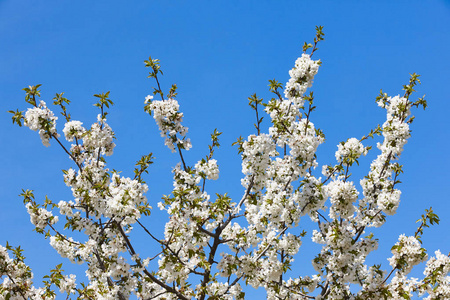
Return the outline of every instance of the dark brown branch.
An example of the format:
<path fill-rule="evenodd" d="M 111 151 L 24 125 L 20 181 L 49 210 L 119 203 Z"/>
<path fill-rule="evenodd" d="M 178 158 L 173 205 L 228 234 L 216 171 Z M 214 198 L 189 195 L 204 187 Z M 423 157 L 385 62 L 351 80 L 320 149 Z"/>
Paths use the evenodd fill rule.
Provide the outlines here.
<path fill-rule="evenodd" d="M 163 242 L 160 240 L 159 240 L 151 234 L 147 228 L 137 219 L 136 220 L 136 221 L 144 230 L 147 234 L 151 236 L 151 238 L 155 240 L 157 242 L 161 244 L 164 244 L 164 242 Z"/>
<path fill-rule="evenodd" d="M 169 292 L 176 294 L 178 298 L 184 300 L 189 300 L 186 297 L 174 288 L 171 287 L 164 283 L 149 272 L 144 268 L 143 272 L 154 282 Z M 128 248 L 133 256 L 134 255 L 137 254 L 136 253 L 128 238 L 122 228 L 120 224 L 116 223 L 119 231 L 126 243 Z M 143 267 L 141 263 L 137 262 L 140 266 L 141 267 Z"/>
<path fill-rule="evenodd" d="M 188 172 L 187 171 L 187 168 L 185 163 L 184 158 L 182 154 L 180 146 L 177 144 L 178 151 L 183 165 L 184 171 Z"/>

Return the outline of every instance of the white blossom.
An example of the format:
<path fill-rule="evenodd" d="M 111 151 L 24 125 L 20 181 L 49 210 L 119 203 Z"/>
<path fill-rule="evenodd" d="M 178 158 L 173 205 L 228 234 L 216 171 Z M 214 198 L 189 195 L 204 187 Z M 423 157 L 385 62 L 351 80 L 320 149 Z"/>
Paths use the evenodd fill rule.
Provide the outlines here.
<path fill-rule="evenodd" d="M 28 108 L 27 112 L 25 114 L 24 125 L 28 127 L 34 131 L 38 131 L 41 138 L 43 144 L 48 147 L 50 145 L 49 142 L 52 136 L 59 136 L 56 132 L 56 121 L 59 117 L 54 116 L 53 112 L 47 107 L 45 102 L 41 100 L 38 106 L 32 108 Z"/>
<path fill-rule="evenodd" d="M 83 123 L 79 121 L 70 121 L 66 123 L 65 123 L 64 127 L 63 132 L 67 141 L 71 142 L 75 138 L 79 139 L 82 138 L 83 133 L 87 130 L 82 126 Z"/>
<path fill-rule="evenodd" d="M 208 159 L 207 161 L 203 160 L 199 161 L 195 166 L 195 168 L 200 174 L 204 174 L 204 177 L 205 175 L 207 179 L 213 180 L 217 180 L 219 176 L 219 169 L 217 164 L 217 160 L 213 159 Z"/>
<path fill-rule="evenodd" d="M 166 100 L 156 101 L 152 101 L 153 97 L 147 95 L 145 103 L 149 105 L 149 109 L 152 113 L 155 120 L 158 126 L 162 137 L 165 137 L 165 144 L 175 153 L 175 146 L 178 146 L 188 151 L 192 146 L 188 138 L 180 138 L 177 136 L 185 137 L 189 129 L 181 124 L 183 117 L 183 113 L 179 112 L 179 105 L 177 100 L 171 98 Z"/>
<path fill-rule="evenodd" d="M 314 76 L 317 74 L 320 63 L 320 61 L 315 61 L 311 60 L 310 56 L 306 54 L 302 54 L 302 56 L 296 60 L 294 68 L 289 71 L 290 79 L 286 84 L 285 93 L 285 97 L 289 99 L 296 98 L 301 98 L 305 92 L 307 88 L 312 86 Z"/>
<path fill-rule="evenodd" d="M 340 163 L 342 162 L 344 166 L 349 165 L 349 162 L 353 160 L 357 160 L 363 153 L 365 155 L 367 152 L 366 148 L 355 138 L 350 138 L 344 143 L 340 143 L 338 146 L 338 150 L 335 155 L 337 161 Z"/>

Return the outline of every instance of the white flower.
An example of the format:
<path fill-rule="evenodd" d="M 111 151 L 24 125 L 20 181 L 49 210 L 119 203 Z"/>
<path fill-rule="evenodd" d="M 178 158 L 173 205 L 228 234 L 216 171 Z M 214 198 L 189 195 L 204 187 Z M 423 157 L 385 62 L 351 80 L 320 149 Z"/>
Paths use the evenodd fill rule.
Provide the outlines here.
<path fill-rule="evenodd" d="M 145 102 L 143 103 L 147 104 L 151 103 L 154 97 L 153 95 L 147 95 L 145 98 Z"/>
<path fill-rule="evenodd" d="M 158 126 L 162 137 L 165 137 L 165 143 L 174 153 L 176 150 L 176 146 L 186 150 L 189 150 L 192 146 L 189 139 L 178 138 L 179 134 L 182 138 L 188 133 L 188 128 L 182 125 L 181 124 L 183 117 L 183 113 L 179 112 L 179 105 L 177 100 L 171 98 L 166 100 L 158 101 L 150 101 L 154 98 L 150 95 L 146 97 L 145 103 L 149 105 L 149 109 L 152 113 L 155 120 Z"/>
<path fill-rule="evenodd" d="M 71 142 L 75 138 L 79 139 L 83 136 L 81 135 L 86 131 L 85 129 L 82 125 L 83 123 L 79 121 L 70 121 L 66 123 L 64 127 L 63 132 L 67 141 Z"/>
<path fill-rule="evenodd" d="M 219 170 L 216 159 L 209 159 L 208 161 L 202 160 L 198 162 L 195 166 L 195 168 L 198 172 L 200 174 L 204 173 L 203 174 L 207 177 L 205 178 L 212 180 L 217 180 L 219 176 Z"/>
<path fill-rule="evenodd" d="M 427 256 L 425 249 L 421 247 L 420 242 L 413 236 L 406 237 L 405 235 L 400 235 L 398 241 L 394 246 L 391 251 L 393 256 L 387 260 L 393 268 L 397 268 L 405 275 L 409 273 L 414 266 L 426 260 Z"/>
<path fill-rule="evenodd" d="M 34 131 L 38 131 L 41 138 L 43 144 L 47 147 L 50 145 L 49 141 L 52 136 L 58 137 L 56 130 L 56 122 L 57 118 L 50 109 L 48 109 L 45 102 L 41 100 L 37 107 L 29 108 L 25 114 L 24 125 L 28 127 Z"/>
<path fill-rule="evenodd" d="M 331 181 L 327 186 L 327 190 L 332 206 L 330 210 L 330 218 L 336 219 L 338 215 L 342 217 L 346 218 L 350 216 L 354 213 L 355 209 L 353 204 L 357 199 L 359 194 L 352 182 L 347 181 L 347 182 L 337 180 L 335 181 Z"/>
<path fill-rule="evenodd" d="M 313 78 L 317 74 L 320 63 L 320 61 L 313 61 L 308 54 L 302 54 L 302 56 L 296 60 L 294 68 L 289 71 L 290 79 L 286 84 L 285 93 L 285 97 L 289 99 L 296 98 L 301 98 L 305 92 L 307 88 L 312 86 Z"/>
<path fill-rule="evenodd" d="M 363 153 L 365 155 L 367 152 L 363 145 L 355 138 L 350 138 L 344 143 L 340 143 L 338 146 L 338 151 L 336 151 L 335 155 L 336 159 L 339 163 L 343 162 L 343 166 L 350 165 L 353 160 L 357 160 Z"/>
<path fill-rule="evenodd" d="M 94 153 L 97 153 L 101 149 L 101 154 L 109 156 L 113 154 L 113 150 L 116 145 L 113 141 L 114 139 L 114 133 L 110 126 L 106 123 L 106 119 L 101 117 L 100 113 L 97 117 L 98 122 L 93 124 L 90 129 L 83 137 L 83 144 L 85 148 Z"/>

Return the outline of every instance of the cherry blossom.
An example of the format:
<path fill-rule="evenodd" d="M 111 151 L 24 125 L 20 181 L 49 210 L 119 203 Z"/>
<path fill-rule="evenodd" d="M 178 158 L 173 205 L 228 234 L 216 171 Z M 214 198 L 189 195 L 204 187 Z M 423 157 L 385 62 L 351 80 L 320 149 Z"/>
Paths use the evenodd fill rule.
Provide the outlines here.
<path fill-rule="evenodd" d="M 378 248 L 378 241 L 371 229 L 382 226 L 387 218 L 395 214 L 400 202 L 399 177 L 403 171 L 399 161 L 405 145 L 411 136 L 412 108 L 427 105 L 424 99 L 413 100 L 414 86 L 420 83 L 418 75 L 412 74 L 404 94 L 391 97 L 381 91 L 377 99 L 378 106 L 386 111 L 386 121 L 361 138 L 352 137 L 338 144 L 335 154 L 336 164 L 320 166 L 316 150 L 325 140 L 325 135 L 314 122 L 315 96 L 310 90 L 322 61 L 313 57 L 323 36 L 322 27 L 317 27 L 313 45 L 305 43 L 303 52 L 289 72 L 289 79 L 285 86 L 271 79 L 269 86 L 274 97 L 266 102 L 255 95 L 249 97 L 249 104 L 256 114 L 255 133 L 239 138 L 235 144 L 242 161 L 241 198 L 233 199 L 227 194 L 210 192 L 208 181 L 219 180 L 219 163 L 213 155 L 219 147 L 220 132 L 216 130 L 211 134 L 212 142 L 206 155 L 190 165 L 183 154 L 192 147 L 174 84 L 166 95 L 159 84 L 162 76 L 160 61 L 151 57 L 144 63 L 157 85 L 152 94 L 145 97 L 144 111 L 153 117 L 166 146 L 179 156 L 180 162 L 173 167 L 173 187 L 156 206 L 169 216 L 162 235 L 156 236 L 148 218 L 153 209 L 145 195 L 156 183 L 143 181 L 153 158 L 152 153 L 144 155 L 136 162 L 133 178 L 108 168 L 107 157 L 113 155 L 116 135 L 106 119 L 106 111 L 113 103 L 109 98 L 109 92 L 95 95 L 100 113 L 90 127 L 70 118 L 66 105 L 70 102 L 59 93 L 54 99 L 65 119 L 63 131 L 66 141 L 60 140 L 56 128 L 57 117 L 40 97 L 39 85 L 25 88 L 26 102 L 32 106 L 26 112 L 12 111 L 14 122 L 38 132 L 45 147 L 54 139 L 71 161 L 72 167 L 63 171 L 64 182 L 73 194 L 68 199 L 53 202 L 47 195 L 44 201 L 37 201 L 32 190 L 23 190 L 21 196 L 36 232 L 42 234 L 61 257 L 68 258 L 71 262 L 85 265 L 87 284 L 80 284 L 74 274 L 65 274 L 61 265 L 55 266 L 45 278 L 43 287 L 36 287 L 30 267 L 25 264 L 22 249 L 0 246 L 0 299 L 56 299 L 56 291 L 81 299 L 236 299 L 245 299 L 248 287 L 265 289 L 268 299 L 411 299 L 415 294 L 430 300 L 450 298 L 450 258 L 438 250 L 430 258 L 421 241 L 424 229 L 440 222 L 431 208 L 419 219 L 417 231 L 411 235 L 401 234 L 391 250 L 388 269 L 384 271 L 379 264 L 367 265 L 367 256 Z M 301 255 L 305 242 L 317 243 L 320 249 L 312 261 L 316 274 L 300 274 L 295 269 L 288 273 L 295 259 Z M 369 139 L 378 136 L 377 155 L 370 165 L 367 175 L 358 181 L 351 176 L 351 170 L 359 165 L 359 159 L 370 151 Z M 141 256 L 136 250 L 135 226 L 145 233 L 153 256 Z M 423 279 L 409 277 L 411 270 L 426 261 Z M 300 231 L 304 218 L 309 218 L 316 227 L 310 232 Z M 267 115 L 266 121 L 260 116 L 264 111 Z"/>

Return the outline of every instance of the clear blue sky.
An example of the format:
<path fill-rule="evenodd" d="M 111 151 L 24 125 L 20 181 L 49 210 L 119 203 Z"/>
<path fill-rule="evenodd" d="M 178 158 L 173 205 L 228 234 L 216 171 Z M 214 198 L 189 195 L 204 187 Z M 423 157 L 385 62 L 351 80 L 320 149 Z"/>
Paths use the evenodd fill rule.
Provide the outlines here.
<path fill-rule="evenodd" d="M 227 192 L 237 200 L 242 195 L 240 159 L 231 144 L 238 136 L 253 133 L 254 116 L 247 104 L 247 97 L 254 93 L 268 100 L 271 96 L 267 89 L 268 79 L 275 78 L 284 83 L 304 41 L 312 41 L 316 24 L 324 26 L 325 39 L 315 57 L 324 61 L 313 87 L 318 107 L 311 120 L 326 133 L 327 142 L 319 148 L 319 164 L 333 163 L 337 143 L 350 137 L 360 137 L 384 121 L 385 113 L 373 101 L 381 89 L 393 96 L 402 93 L 401 87 L 413 72 L 421 74 L 422 83 L 415 97 L 425 94 L 430 106 L 425 112 L 417 110 L 412 135 L 401 158 L 405 173 L 401 178 L 402 201 L 397 213 L 376 235 L 381 239 L 380 250 L 371 256 L 372 261 L 387 265 L 386 259 L 399 234 L 414 234 L 417 219 L 430 205 L 441 218 L 441 226 L 425 230 L 424 245 L 432 254 L 435 250 L 450 251 L 449 233 L 450 217 L 448 172 L 449 166 L 449 105 L 450 1 L 126 1 L 23 1 L 1 0 L 0 7 L 0 135 L 3 144 L 0 157 L 3 170 L 0 174 L 0 244 L 22 245 L 38 280 L 59 261 L 56 253 L 42 237 L 33 232 L 28 216 L 18 195 L 22 189 L 33 189 L 40 200 L 47 194 L 51 200 L 71 199 L 71 192 L 63 183 L 61 170 L 73 166 L 57 144 L 45 149 L 36 133 L 13 125 L 7 110 L 26 109 L 22 87 L 42 83 L 42 97 L 49 105 L 55 93 L 63 92 L 72 102 L 70 108 L 73 119 L 83 121 L 86 126 L 95 121 L 94 94 L 109 91 L 115 106 L 110 110 L 109 121 L 117 136 L 115 155 L 108 160 L 110 168 L 122 170 L 125 176 L 132 176 L 133 165 L 140 155 L 153 152 L 156 160 L 150 169 L 148 198 L 156 210 L 145 223 L 160 231 L 166 218 L 155 206 L 162 195 L 170 193 L 172 185 L 170 169 L 179 161 L 163 144 L 153 120 L 143 112 L 144 97 L 151 92 L 154 82 L 149 79 L 143 61 L 150 55 L 161 60 L 164 89 L 175 83 L 179 86 L 179 100 L 194 148 L 187 154 L 187 162 L 192 165 L 207 153 L 210 133 L 217 127 L 223 133 L 217 157 L 221 170 L 219 181 L 208 185 L 210 194 Z M 361 170 L 354 170 L 356 183 L 365 174 L 377 150 L 361 161 Z M 138 246 L 146 250 L 151 242 L 144 241 Z M 66 261 L 64 269 L 74 270 Z M 306 275 L 312 269 L 305 264 Z M 305 248 L 311 243 L 305 240 Z"/>

